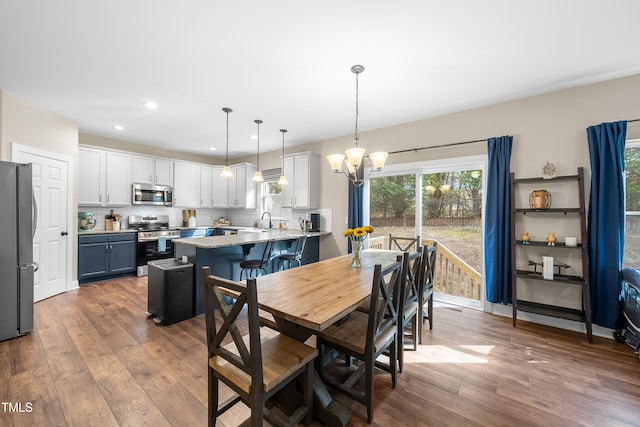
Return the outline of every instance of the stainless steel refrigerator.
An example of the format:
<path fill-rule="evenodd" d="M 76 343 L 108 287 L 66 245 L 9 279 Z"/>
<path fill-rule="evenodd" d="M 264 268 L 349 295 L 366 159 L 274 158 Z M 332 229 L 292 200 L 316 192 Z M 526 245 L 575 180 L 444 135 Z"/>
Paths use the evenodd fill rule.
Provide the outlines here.
<path fill-rule="evenodd" d="M 23 335 L 33 329 L 34 319 L 34 273 L 37 267 L 33 261 L 33 237 L 37 220 L 35 200 L 33 196 L 31 164 L 20 164 L 5 162 L 0 162 L 0 341 Z"/>

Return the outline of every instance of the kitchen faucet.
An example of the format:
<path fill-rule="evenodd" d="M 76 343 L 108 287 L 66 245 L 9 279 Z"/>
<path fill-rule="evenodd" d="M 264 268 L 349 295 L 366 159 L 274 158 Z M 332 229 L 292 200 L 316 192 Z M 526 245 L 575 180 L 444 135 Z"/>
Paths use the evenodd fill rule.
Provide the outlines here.
<path fill-rule="evenodd" d="M 269 214 L 269 226 L 270 230 L 272 228 L 272 224 L 271 215 L 269 212 L 266 211 L 262 214 L 261 219 L 262 220 L 263 220 L 265 215 Z"/>

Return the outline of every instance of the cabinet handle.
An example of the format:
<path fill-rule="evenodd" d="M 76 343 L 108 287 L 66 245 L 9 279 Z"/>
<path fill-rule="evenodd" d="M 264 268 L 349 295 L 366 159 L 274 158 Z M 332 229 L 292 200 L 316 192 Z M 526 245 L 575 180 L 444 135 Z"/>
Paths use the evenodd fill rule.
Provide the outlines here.
<path fill-rule="evenodd" d="M 110 200 L 109 195 L 107 195 L 106 200 L 107 203 L 109 203 L 109 198 Z"/>
<path fill-rule="evenodd" d="M 153 178 L 152 175 L 149 175 L 149 181 L 152 182 L 153 182 Z"/>
<path fill-rule="evenodd" d="M 102 200 L 102 196 L 100 193 L 99 197 L 99 201 L 101 204 Z"/>

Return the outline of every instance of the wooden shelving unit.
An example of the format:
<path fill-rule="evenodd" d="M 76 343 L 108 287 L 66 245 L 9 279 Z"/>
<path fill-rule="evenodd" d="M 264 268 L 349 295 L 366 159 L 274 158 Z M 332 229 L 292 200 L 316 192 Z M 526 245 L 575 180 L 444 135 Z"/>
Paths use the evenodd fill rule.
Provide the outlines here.
<path fill-rule="evenodd" d="M 511 174 L 512 224 L 511 234 L 512 238 L 512 266 L 513 282 L 512 286 L 513 305 L 513 326 L 516 327 L 518 311 L 526 312 L 567 319 L 585 323 L 588 341 L 593 343 L 591 316 L 590 295 L 588 273 L 589 273 L 584 183 L 584 168 L 578 167 L 576 175 L 557 176 L 551 179 L 545 179 L 541 177 L 516 179 L 514 173 Z M 522 215 L 521 222 L 526 222 L 525 216 L 529 215 L 542 216 L 548 215 L 550 219 L 560 214 L 575 216 L 575 220 L 579 222 L 580 238 L 576 246 L 569 246 L 557 241 L 554 246 L 549 246 L 546 241 L 533 241 L 526 242 L 516 239 L 516 222 L 517 216 Z M 517 268 L 517 248 L 527 249 L 544 247 L 553 252 L 558 251 L 558 256 L 562 257 L 564 251 L 580 251 L 581 257 L 581 275 L 556 274 L 554 269 L 553 280 L 544 279 L 542 273 Z M 576 185 L 578 192 L 579 206 L 555 207 L 546 209 L 534 208 L 516 207 L 516 192 L 520 184 L 537 184 L 544 184 L 550 186 Z M 573 285 L 581 287 L 581 308 L 577 309 L 518 299 L 517 287 L 518 281 L 526 281 L 527 285 L 534 286 L 541 281 L 548 283 L 562 285 Z M 568 267 L 563 264 L 558 267 Z"/>

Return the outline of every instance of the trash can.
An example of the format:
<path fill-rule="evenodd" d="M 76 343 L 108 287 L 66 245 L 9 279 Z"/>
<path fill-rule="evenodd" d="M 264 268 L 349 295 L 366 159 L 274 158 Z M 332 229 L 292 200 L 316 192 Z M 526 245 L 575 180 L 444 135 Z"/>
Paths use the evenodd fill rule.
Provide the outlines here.
<path fill-rule="evenodd" d="M 193 264 L 176 259 L 163 259 L 148 262 L 148 310 L 146 315 L 153 318 L 154 322 L 167 326 L 192 317 L 193 309 Z"/>

